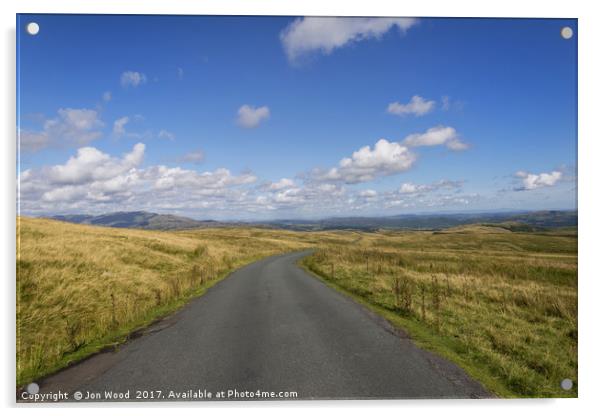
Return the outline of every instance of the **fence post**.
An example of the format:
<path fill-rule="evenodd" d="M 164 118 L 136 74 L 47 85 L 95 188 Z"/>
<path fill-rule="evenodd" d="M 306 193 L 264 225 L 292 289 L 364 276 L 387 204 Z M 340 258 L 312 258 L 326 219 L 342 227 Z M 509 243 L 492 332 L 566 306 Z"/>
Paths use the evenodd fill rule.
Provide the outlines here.
<path fill-rule="evenodd" d="M 395 297 L 395 305 L 398 310 L 400 307 L 400 284 L 399 277 L 395 276 L 393 279 L 393 290 Z"/>
<path fill-rule="evenodd" d="M 421 290 L 421 309 L 422 319 L 425 323 L 426 322 L 425 309 L 425 284 L 423 283 L 422 282 L 420 286 Z"/>
<path fill-rule="evenodd" d="M 116 313 L 116 307 L 114 294 L 112 291 L 110 297 L 111 295 L 112 311 L 112 323 L 115 328 L 117 326 Z"/>
<path fill-rule="evenodd" d="M 440 328 L 440 289 L 437 277 L 434 275 L 432 275 L 432 296 L 433 306 L 435 317 L 435 323 L 436 331 L 439 332 Z"/>

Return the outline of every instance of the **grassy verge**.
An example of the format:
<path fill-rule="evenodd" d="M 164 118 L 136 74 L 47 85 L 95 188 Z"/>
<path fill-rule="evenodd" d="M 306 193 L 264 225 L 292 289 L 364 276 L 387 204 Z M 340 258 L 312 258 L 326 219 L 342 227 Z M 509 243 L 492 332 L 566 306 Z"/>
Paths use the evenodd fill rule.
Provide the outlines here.
<path fill-rule="evenodd" d="M 407 332 L 419 346 L 435 352 L 458 364 L 495 394 L 502 397 L 577 397 L 577 305 L 576 234 L 567 234 L 510 232 L 482 227 L 464 227 L 450 232 L 388 232 L 365 234 L 354 245 L 322 244 L 314 254 L 301 261 L 302 266 L 321 278 L 328 284 L 354 298 Z M 560 381 L 566 377 L 575 381 L 573 390 L 565 391 L 560 388 Z"/>
<path fill-rule="evenodd" d="M 367 299 L 347 290 L 342 286 L 338 285 L 324 276 L 317 273 L 309 267 L 302 260 L 298 263 L 302 268 L 312 275 L 319 279 L 332 288 L 339 291 L 350 297 L 360 304 L 383 317 L 395 327 L 402 329 L 411 337 L 415 344 L 421 348 L 434 352 L 447 359 L 455 363 L 465 370 L 470 376 L 479 381 L 492 393 L 500 397 L 518 397 L 507 389 L 504 383 L 487 372 L 482 370 L 477 364 L 468 360 L 456 351 L 464 349 L 455 340 L 438 336 L 434 334 L 417 321 L 386 309 L 366 300 Z"/>
<path fill-rule="evenodd" d="M 237 269 L 231 269 L 224 272 L 213 280 L 205 282 L 196 287 L 190 289 L 180 297 L 169 301 L 166 304 L 147 310 L 145 314 L 130 322 L 128 322 L 122 326 L 111 330 L 101 338 L 89 342 L 82 345 L 73 351 L 67 352 L 52 364 L 38 366 L 27 370 L 21 373 L 20 377 L 17 381 L 17 385 L 21 386 L 75 364 L 99 352 L 116 347 L 128 341 L 133 334 L 172 314 L 180 309 L 193 299 L 201 296 L 211 287 Z M 247 265 L 262 258 L 262 257 L 247 260 Z M 240 267 L 245 266 L 242 263 Z"/>
<path fill-rule="evenodd" d="M 18 221 L 17 240 L 17 384 L 21 385 L 51 373 L 113 344 L 121 342 L 132 332 L 177 309 L 237 268 L 261 258 L 307 247 L 307 235 L 248 228 L 222 229 L 205 229 L 176 232 L 151 231 L 97 227 L 64 223 L 56 221 L 20 217 Z"/>

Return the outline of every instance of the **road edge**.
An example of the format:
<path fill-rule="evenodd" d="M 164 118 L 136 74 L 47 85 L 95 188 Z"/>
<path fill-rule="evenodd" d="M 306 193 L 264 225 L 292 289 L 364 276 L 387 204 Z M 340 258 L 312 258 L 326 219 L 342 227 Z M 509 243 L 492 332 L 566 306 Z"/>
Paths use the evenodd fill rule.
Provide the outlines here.
<path fill-rule="evenodd" d="M 393 329 L 392 333 L 402 338 L 410 339 L 418 348 L 431 355 L 436 360 L 448 361 L 460 368 L 472 381 L 481 385 L 491 396 L 478 398 L 490 399 L 509 398 L 521 398 L 511 392 L 501 383 L 492 376 L 485 373 L 472 364 L 444 346 L 435 336 L 426 334 L 426 330 L 421 330 L 414 324 L 396 314 L 370 302 L 316 273 L 303 263 L 307 255 L 296 262 L 296 266 L 308 274 L 367 310 L 370 314 L 374 314 L 385 321 Z"/>
<path fill-rule="evenodd" d="M 127 326 L 120 331 L 110 334 L 91 343 L 80 350 L 65 356 L 63 360 L 38 377 L 21 380 L 20 384 L 15 378 L 15 389 L 18 397 L 20 393 L 24 391 L 28 384 L 34 382 L 40 385 L 46 380 L 58 374 L 82 363 L 96 356 L 113 351 L 132 340 L 153 332 L 153 328 L 174 316 L 190 303 L 206 294 L 211 288 L 239 270 L 252 264 L 275 256 L 279 256 L 296 252 L 296 251 L 277 253 L 262 257 L 253 257 L 237 267 L 226 271 L 212 280 L 205 282 L 200 286 L 189 290 L 180 298 L 159 308 L 154 309 L 141 319 Z"/>

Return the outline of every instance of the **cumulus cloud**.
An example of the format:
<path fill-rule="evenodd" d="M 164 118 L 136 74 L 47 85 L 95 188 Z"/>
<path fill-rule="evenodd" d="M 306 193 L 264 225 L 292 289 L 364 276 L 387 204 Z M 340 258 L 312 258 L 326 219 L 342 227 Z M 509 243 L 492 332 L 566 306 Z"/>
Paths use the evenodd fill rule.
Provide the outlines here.
<path fill-rule="evenodd" d="M 201 189 L 219 189 L 231 186 L 254 183 L 257 179 L 253 174 L 249 173 L 242 174 L 238 176 L 232 175 L 228 169 L 224 168 L 219 168 L 214 171 L 201 173 L 191 170 L 183 169 L 179 167 L 172 168 L 168 168 L 164 166 L 158 166 L 147 169 L 148 177 L 155 179 L 153 184 L 156 189 L 182 190 L 198 188 Z"/>
<path fill-rule="evenodd" d="M 429 210 L 435 208 L 447 208 L 467 205 L 479 199 L 480 195 L 473 193 L 462 193 L 457 189 L 446 193 L 444 188 L 439 188 L 428 185 L 405 184 L 401 186 L 397 192 L 387 192 L 382 195 L 380 207 L 386 209 L 424 209 Z"/>
<path fill-rule="evenodd" d="M 19 142 L 20 146 L 20 150 L 26 152 L 35 152 L 45 148 L 49 146 L 50 140 L 47 133 L 43 131 L 37 131 L 24 130 L 20 129 L 18 135 Z"/>
<path fill-rule="evenodd" d="M 136 144 L 131 152 L 124 155 L 121 159 L 112 157 L 104 153 L 93 147 L 86 147 L 78 149 L 76 156 L 71 157 L 65 164 L 52 166 L 45 171 L 45 175 L 51 184 L 81 184 L 89 182 L 109 179 L 122 174 L 132 168 L 137 166 L 143 161 L 145 149 L 145 145 L 141 143 Z"/>
<path fill-rule="evenodd" d="M 423 189 L 423 185 L 418 185 L 411 183 L 403 183 L 400 187 L 399 192 L 403 194 L 410 194 L 418 192 L 422 189 Z"/>
<path fill-rule="evenodd" d="M 378 194 L 377 191 L 370 189 L 366 189 L 368 190 L 363 190 L 359 192 L 359 195 L 364 198 L 368 198 L 369 199 L 377 197 Z"/>
<path fill-rule="evenodd" d="M 242 218 L 246 215 L 266 216 L 268 212 L 277 211 L 296 213 L 335 213 L 349 208 L 345 195 L 345 190 L 341 184 L 323 183 L 297 184 L 295 180 L 284 178 L 262 187 L 256 187 L 257 176 L 250 172 L 235 174 L 224 168 L 204 172 L 178 167 L 169 167 L 161 165 L 142 167 L 145 146 L 139 143 L 130 152 L 118 157 L 110 155 L 92 147 L 81 148 L 66 163 L 23 171 L 19 174 L 21 211 L 26 215 L 47 215 L 61 213 L 99 213 L 115 211 L 144 210 L 156 212 L 169 212 L 208 218 Z"/>
<path fill-rule="evenodd" d="M 387 176 L 406 171 L 411 168 L 417 157 L 407 147 L 395 142 L 390 142 L 385 139 L 380 139 L 373 147 L 365 146 L 354 152 L 350 158 L 344 158 L 340 161 L 338 166 L 325 171 L 319 170 L 314 170 L 312 174 L 313 179 L 320 181 L 338 181 L 350 184 L 370 181 L 380 176 Z"/>
<path fill-rule="evenodd" d="M 244 128 L 254 128 L 258 126 L 263 121 L 269 119 L 270 115 L 270 109 L 266 106 L 259 107 L 255 107 L 248 105 L 244 105 L 239 108 L 238 113 L 237 124 Z"/>
<path fill-rule="evenodd" d="M 108 102 L 111 101 L 112 97 L 112 95 L 111 91 L 107 91 L 103 93 L 102 98 L 104 102 Z"/>
<path fill-rule="evenodd" d="M 398 191 L 401 194 L 414 194 L 432 192 L 442 190 L 444 189 L 449 190 L 458 189 L 462 187 L 463 183 L 462 181 L 441 180 L 430 184 L 416 184 L 409 182 L 403 183 L 400 187 Z"/>
<path fill-rule="evenodd" d="M 169 131 L 163 129 L 159 131 L 158 136 L 161 139 L 165 139 L 171 141 L 175 140 L 175 134 Z"/>
<path fill-rule="evenodd" d="M 313 52 L 318 51 L 324 54 L 330 54 L 334 50 L 355 42 L 371 39 L 378 39 L 395 26 L 402 34 L 417 23 L 417 19 L 411 18 L 349 18 L 327 17 L 306 17 L 296 19 L 281 32 L 280 39 L 289 61 L 294 62 L 301 56 Z"/>
<path fill-rule="evenodd" d="M 276 191 L 289 188 L 295 187 L 295 182 L 292 180 L 288 178 L 283 178 L 276 182 L 270 182 L 267 187 L 269 190 Z"/>
<path fill-rule="evenodd" d="M 121 74 L 120 80 L 122 87 L 136 87 L 145 83 L 146 83 L 147 79 L 146 74 L 134 71 L 126 71 Z"/>
<path fill-rule="evenodd" d="M 190 152 L 189 152 L 182 156 L 181 161 L 189 163 L 198 164 L 202 163 L 204 160 L 205 156 L 203 151 L 199 150 L 195 150 Z"/>
<path fill-rule="evenodd" d="M 257 185 L 257 177 L 251 172 L 236 174 L 225 168 L 206 171 L 161 165 L 143 166 L 146 146 L 140 142 L 124 155 L 111 155 L 93 147 L 82 147 L 64 163 L 22 171 L 19 176 L 19 198 L 22 212 L 26 215 L 46 215 L 62 213 L 96 213 L 141 210 L 172 213 L 207 218 L 235 218 L 239 219 L 265 217 L 274 211 L 279 218 L 305 216 L 347 215 L 352 212 L 380 215 L 386 210 L 396 210 L 408 208 L 451 206 L 468 203 L 474 197 L 457 192 L 462 183 L 444 180 L 423 185 L 408 183 L 395 190 L 356 189 L 347 186 L 346 179 L 353 183 L 367 175 L 375 177 L 404 168 L 400 160 L 405 151 L 398 149 L 399 144 L 380 141 L 373 147 L 362 148 L 337 166 L 338 180 L 318 181 L 313 177 L 283 178 Z M 192 162 L 201 160 L 201 152 L 194 151 L 185 157 Z"/>
<path fill-rule="evenodd" d="M 115 120 L 115 121 L 113 125 L 113 135 L 118 138 L 121 137 L 126 134 L 125 126 L 129 121 L 129 117 L 125 116 Z"/>
<path fill-rule="evenodd" d="M 350 210 L 357 211 L 371 211 L 378 215 L 382 215 L 383 210 L 416 209 L 430 209 L 440 207 L 453 207 L 466 205 L 478 199 L 480 195 L 463 193 L 460 189 L 464 186 L 462 181 L 442 180 L 427 184 L 417 184 L 409 182 L 403 183 L 398 189 L 377 191 L 372 189 L 347 192 L 346 202 Z"/>
<path fill-rule="evenodd" d="M 538 174 L 530 173 L 523 171 L 518 171 L 515 175 L 516 177 L 521 178 L 521 185 L 514 190 L 532 190 L 544 187 L 549 187 L 553 186 L 562 179 L 563 175 L 562 171 L 554 171 L 547 173 L 542 173 Z"/>
<path fill-rule="evenodd" d="M 462 141 L 455 129 L 451 127 L 441 126 L 437 126 L 427 130 L 425 133 L 419 133 L 408 135 L 402 143 L 410 147 L 446 145 L 449 149 L 457 151 L 468 149 L 468 145 Z"/>
<path fill-rule="evenodd" d="M 112 156 L 92 147 L 80 148 L 66 163 L 23 171 L 19 176 L 21 208 L 26 212 L 104 212 L 112 210 L 142 209 L 154 210 L 161 206 L 166 208 L 169 204 L 200 208 L 209 204 L 215 207 L 235 205 L 245 198 L 245 191 L 237 187 L 253 184 L 257 178 L 250 172 L 235 175 L 225 168 L 204 172 L 160 165 L 141 168 L 145 151 L 145 144 L 137 143 L 131 151 L 120 157 Z"/>
<path fill-rule="evenodd" d="M 102 133 L 100 130 L 104 125 L 100 119 L 97 110 L 85 109 L 62 108 L 57 111 L 57 117 L 43 120 L 42 129 L 37 131 L 26 129 L 19 129 L 20 146 L 22 151 L 31 152 L 40 150 L 47 147 L 81 146 L 86 144 L 101 137 Z"/>
<path fill-rule="evenodd" d="M 260 195 L 256 201 L 261 203 L 266 208 L 272 210 L 303 210 L 321 212 L 325 212 L 343 204 L 342 198 L 347 191 L 339 184 L 306 183 L 301 186 L 296 185 L 293 181 L 286 178 L 275 183 L 270 183 L 265 189 L 269 192 L 264 195 Z"/>
<path fill-rule="evenodd" d="M 125 137 L 125 138 L 137 140 L 146 140 L 155 137 L 171 140 L 175 139 L 175 135 L 165 130 L 160 130 L 158 134 L 153 133 L 150 129 L 142 132 L 134 132 L 129 130 L 130 123 L 135 123 L 142 122 L 144 119 L 143 115 L 138 114 L 131 116 L 124 116 L 119 118 L 114 121 L 112 131 L 112 136 L 117 139 Z"/>
<path fill-rule="evenodd" d="M 436 105 L 435 101 L 431 100 L 426 100 L 418 95 L 414 95 L 411 99 L 409 103 L 403 104 L 396 102 L 390 103 L 387 109 L 388 113 L 400 116 L 410 115 L 418 116 L 422 116 L 434 110 Z"/>

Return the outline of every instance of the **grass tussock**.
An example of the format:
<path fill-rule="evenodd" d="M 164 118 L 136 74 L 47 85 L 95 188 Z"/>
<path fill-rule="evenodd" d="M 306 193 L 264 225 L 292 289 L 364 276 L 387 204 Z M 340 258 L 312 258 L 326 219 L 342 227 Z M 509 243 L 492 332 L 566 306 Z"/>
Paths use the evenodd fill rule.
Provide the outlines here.
<path fill-rule="evenodd" d="M 577 241 L 575 233 L 555 234 L 551 232 L 528 233 L 493 230 L 489 227 L 462 227 L 448 232 L 387 232 L 364 234 L 353 245 L 325 243 L 311 256 L 302 261 L 304 266 L 328 282 L 376 310 L 394 323 L 407 329 L 420 345 L 435 350 L 459 363 L 496 393 L 502 396 L 523 397 L 573 397 L 577 395 L 577 388 L 567 392 L 560 388 L 560 381 L 567 378 L 577 381 Z"/>
<path fill-rule="evenodd" d="M 20 217 L 18 221 L 17 238 L 17 384 L 21 385 L 58 369 L 116 342 L 120 341 L 132 331 L 176 309 L 189 299 L 202 293 L 215 282 L 233 270 L 260 258 L 307 247 L 311 241 L 307 234 L 282 231 L 237 228 L 202 229 L 190 231 L 170 232 L 107 228 L 72 224 L 50 220 Z"/>

